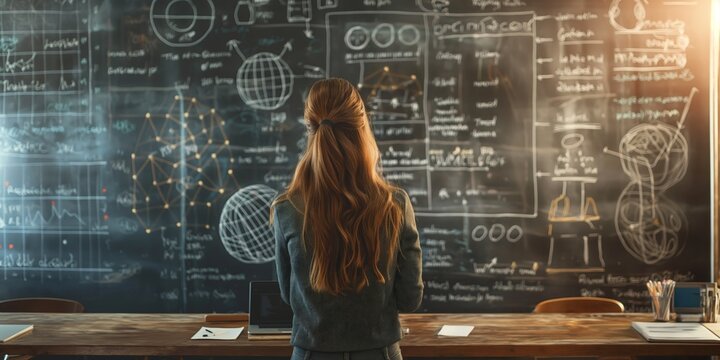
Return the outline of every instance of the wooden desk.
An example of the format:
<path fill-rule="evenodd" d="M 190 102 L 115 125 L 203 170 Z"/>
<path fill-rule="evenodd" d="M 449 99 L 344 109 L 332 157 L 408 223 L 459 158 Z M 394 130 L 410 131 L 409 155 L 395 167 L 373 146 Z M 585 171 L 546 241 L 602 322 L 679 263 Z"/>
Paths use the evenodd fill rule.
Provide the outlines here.
<path fill-rule="evenodd" d="M 648 343 L 630 327 L 631 321 L 650 321 L 650 314 L 606 314 L 570 315 L 548 314 L 411 314 L 402 316 L 402 324 L 410 328 L 410 334 L 400 342 L 405 357 L 472 357 L 495 356 L 577 356 L 586 355 L 609 356 L 654 355 L 720 355 L 720 344 L 666 344 Z M 292 349 L 287 341 L 249 341 L 245 331 L 238 341 L 189 340 L 202 325 L 223 326 L 247 326 L 247 323 L 204 323 L 202 314 L 0 314 L 0 323 L 31 323 L 36 326 L 32 334 L 0 345 L 0 352 L 13 354 L 82 355 L 159 355 L 176 356 L 180 355 L 227 356 L 290 356 Z M 461 324 L 474 325 L 475 329 L 468 338 L 440 338 L 436 335 L 442 324 Z"/>

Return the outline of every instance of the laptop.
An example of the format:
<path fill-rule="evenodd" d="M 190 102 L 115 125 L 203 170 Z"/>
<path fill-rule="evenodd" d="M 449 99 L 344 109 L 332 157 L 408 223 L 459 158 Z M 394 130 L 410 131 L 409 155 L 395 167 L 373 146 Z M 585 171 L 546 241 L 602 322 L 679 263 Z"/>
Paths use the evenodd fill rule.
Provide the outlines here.
<path fill-rule="evenodd" d="M 268 339 L 289 338 L 292 331 L 292 324 L 293 314 L 290 306 L 283 301 L 280 294 L 279 284 L 275 281 L 250 281 L 249 318 L 248 334 L 249 338 L 264 338 Z"/>

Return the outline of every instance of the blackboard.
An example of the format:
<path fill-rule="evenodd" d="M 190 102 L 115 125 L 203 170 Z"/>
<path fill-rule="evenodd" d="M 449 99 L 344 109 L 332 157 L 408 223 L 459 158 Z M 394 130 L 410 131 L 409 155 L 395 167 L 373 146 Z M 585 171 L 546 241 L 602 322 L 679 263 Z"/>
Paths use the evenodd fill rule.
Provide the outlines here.
<path fill-rule="evenodd" d="M 368 0 L 358 1 L 322 0 L 0 0 L 0 158 L 2 182 L 0 198 L 0 297 L 53 296 L 78 299 L 91 311 L 218 312 L 247 310 L 247 282 L 274 278 L 272 239 L 263 221 L 268 200 L 287 184 L 304 146 L 303 101 L 313 80 L 339 75 L 358 85 L 365 99 L 381 151 L 384 176 L 408 191 L 415 207 L 423 249 L 426 292 L 421 311 L 477 312 L 528 311 L 540 300 L 558 296 L 603 296 L 620 299 L 631 312 L 648 310 L 643 283 L 649 279 L 711 281 L 713 155 L 715 124 L 710 109 L 718 97 L 711 70 L 719 49 L 711 41 L 710 1 Z"/>

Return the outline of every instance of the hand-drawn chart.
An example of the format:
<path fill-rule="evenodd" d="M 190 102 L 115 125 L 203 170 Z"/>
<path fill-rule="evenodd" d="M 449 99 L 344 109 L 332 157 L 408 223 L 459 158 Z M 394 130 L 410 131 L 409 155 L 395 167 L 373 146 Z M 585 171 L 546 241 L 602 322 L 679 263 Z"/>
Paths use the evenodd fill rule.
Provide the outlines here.
<path fill-rule="evenodd" d="M 131 210 L 148 234 L 171 221 L 179 227 L 184 223 L 191 227 L 210 228 L 211 224 L 207 214 L 203 216 L 197 214 L 207 213 L 215 204 L 222 195 L 237 188 L 238 184 L 234 176 L 234 160 L 229 139 L 224 130 L 225 120 L 219 116 L 216 109 L 207 107 L 194 98 L 176 96 L 165 114 L 146 114 L 135 149 L 131 156 L 133 189 L 132 206 Z M 176 209 L 180 206 L 186 206 L 192 214 L 185 219 L 181 219 Z M 189 223 L 188 219 L 199 219 Z"/>
<path fill-rule="evenodd" d="M 23 281 L 85 277 L 96 278 L 109 271 L 102 243 L 108 239 L 108 224 L 107 191 L 108 181 L 103 172 L 108 162 L 102 158 L 101 144 L 107 131 L 104 120 L 95 118 L 92 112 L 90 41 L 87 32 L 88 13 L 86 2 L 72 2 L 13 2 L 4 5 L 0 14 L 0 44 L 3 59 L 0 65 L 0 154 L 3 164 L 0 177 L 0 273 L 3 279 L 19 279 Z"/>
<path fill-rule="evenodd" d="M 220 238 L 225 248 L 231 256 L 244 263 L 255 264 L 265 263 L 275 259 L 275 243 L 272 228 L 266 225 L 269 223 L 270 205 L 277 195 L 277 191 L 265 185 L 252 185 L 243 188 L 234 194 L 225 204 L 220 219 Z"/>
<path fill-rule="evenodd" d="M 430 216 L 512 217 L 531 218 L 537 215 L 537 186 L 535 177 L 534 122 L 535 95 L 532 87 L 510 90 L 507 84 L 534 79 L 535 52 L 510 55 L 507 50 L 518 47 L 534 49 L 533 12 L 523 12 L 496 14 L 441 14 L 425 15 L 421 13 L 364 11 L 360 12 L 331 12 L 326 15 L 329 28 L 327 51 L 328 73 L 355 80 L 368 106 L 383 156 L 383 169 L 389 179 L 395 180 L 407 190 L 419 214 Z M 515 122 L 528 122 L 520 136 L 510 136 L 509 131 Z M 512 180 L 502 174 L 519 170 L 527 172 L 525 182 L 516 177 Z M 528 74 L 519 75 L 516 68 L 528 69 Z M 530 205 L 525 198 L 534 199 Z"/>

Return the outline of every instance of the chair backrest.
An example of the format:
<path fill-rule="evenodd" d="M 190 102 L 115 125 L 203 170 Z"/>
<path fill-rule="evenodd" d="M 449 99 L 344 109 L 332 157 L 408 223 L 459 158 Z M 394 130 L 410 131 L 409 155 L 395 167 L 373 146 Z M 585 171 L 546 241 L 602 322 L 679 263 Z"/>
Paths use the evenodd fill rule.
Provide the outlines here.
<path fill-rule="evenodd" d="M 56 298 L 19 298 L 15 299 L 0 301 L 0 312 L 28 312 L 51 313 L 80 313 L 84 312 L 84 306 L 79 302 L 72 300 Z"/>
<path fill-rule="evenodd" d="M 567 297 L 563 298 L 549 299 L 541 302 L 536 305 L 534 311 L 536 313 L 620 313 L 624 312 L 624 305 L 620 302 L 613 299 L 594 297 Z"/>

